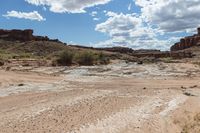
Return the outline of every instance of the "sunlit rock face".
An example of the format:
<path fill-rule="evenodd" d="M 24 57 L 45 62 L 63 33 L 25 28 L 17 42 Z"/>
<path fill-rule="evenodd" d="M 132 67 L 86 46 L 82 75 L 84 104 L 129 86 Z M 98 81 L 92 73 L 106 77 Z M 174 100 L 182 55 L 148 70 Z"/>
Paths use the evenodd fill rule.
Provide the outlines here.
<path fill-rule="evenodd" d="M 197 28 L 197 33 L 199 33 L 192 36 L 190 36 L 180 39 L 180 42 L 176 43 L 171 47 L 171 51 L 176 51 L 185 49 L 189 48 L 193 46 L 198 46 L 200 43 L 200 28 Z"/>

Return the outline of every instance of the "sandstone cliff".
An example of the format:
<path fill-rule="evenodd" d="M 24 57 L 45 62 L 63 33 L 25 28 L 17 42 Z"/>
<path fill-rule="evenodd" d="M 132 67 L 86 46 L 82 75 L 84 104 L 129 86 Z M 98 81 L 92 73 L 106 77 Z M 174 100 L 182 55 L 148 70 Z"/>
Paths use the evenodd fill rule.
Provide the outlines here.
<path fill-rule="evenodd" d="M 47 37 L 48 36 L 35 36 L 33 35 L 33 31 L 32 29 L 20 30 L 15 29 L 11 30 L 6 30 L 0 29 L 0 39 L 11 41 L 18 41 L 22 42 L 33 41 L 52 41 L 59 42 L 59 40 L 58 39 L 52 40 Z"/>
<path fill-rule="evenodd" d="M 182 50 L 189 48 L 193 46 L 197 46 L 200 45 L 200 28 L 197 29 L 198 32 L 199 33 L 192 36 L 190 36 L 180 39 L 180 42 L 176 43 L 171 47 L 171 51 L 175 51 Z"/>

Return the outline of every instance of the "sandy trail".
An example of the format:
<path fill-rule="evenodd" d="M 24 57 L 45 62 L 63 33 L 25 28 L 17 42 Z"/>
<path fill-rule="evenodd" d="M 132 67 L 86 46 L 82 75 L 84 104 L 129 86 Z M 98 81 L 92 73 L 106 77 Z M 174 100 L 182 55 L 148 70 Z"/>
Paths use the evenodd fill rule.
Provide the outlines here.
<path fill-rule="evenodd" d="M 186 116 L 192 117 L 199 112 L 200 104 L 200 81 L 198 68 L 190 64 L 179 64 L 179 66 L 173 64 L 143 65 L 128 64 L 122 63 L 108 66 L 94 67 L 81 67 L 72 69 L 60 68 L 42 68 L 33 69 L 29 72 L 0 71 L 0 133 L 19 133 L 23 132 L 32 133 L 42 133 L 46 132 L 61 133 L 135 133 L 168 133 L 181 132 L 185 123 L 190 118 Z M 51 74 L 55 72 L 57 76 Z M 58 74 L 62 69 L 62 72 Z"/>

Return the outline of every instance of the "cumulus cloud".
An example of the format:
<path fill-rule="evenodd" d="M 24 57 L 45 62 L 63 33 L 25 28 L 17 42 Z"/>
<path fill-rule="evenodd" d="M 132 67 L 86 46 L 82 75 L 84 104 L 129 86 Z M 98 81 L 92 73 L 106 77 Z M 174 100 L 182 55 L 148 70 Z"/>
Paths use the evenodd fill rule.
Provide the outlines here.
<path fill-rule="evenodd" d="M 45 21 L 45 17 L 44 19 L 37 11 L 29 12 L 24 12 L 12 11 L 8 11 L 7 14 L 3 15 L 4 17 L 9 18 L 13 17 L 14 18 L 26 19 L 40 21 Z"/>
<path fill-rule="evenodd" d="M 124 13 L 119 14 L 112 12 L 108 12 L 110 11 L 105 12 L 108 18 L 105 22 L 101 23 L 96 26 L 96 31 L 98 31 L 109 35 L 111 39 L 104 41 L 97 44 L 99 46 L 126 46 L 138 49 L 139 48 L 147 48 L 168 49 L 174 43 L 179 40 L 180 37 L 186 33 L 190 33 L 196 32 L 196 28 L 200 25 L 200 0 L 134 0 L 135 4 L 134 5 L 138 6 L 141 10 L 141 12 L 130 14 L 122 14 Z M 128 11 L 131 7 L 131 3 L 128 7 Z"/>
<path fill-rule="evenodd" d="M 89 14 L 93 17 L 94 17 L 99 13 L 96 11 L 94 11 Z"/>
<path fill-rule="evenodd" d="M 142 26 L 142 22 L 141 19 L 136 17 L 131 14 L 124 14 L 122 13 L 118 14 L 113 12 L 109 12 L 105 15 L 109 16 L 109 17 L 106 21 L 102 23 L 97 25 L 95 30 L 98 31 L 105 33 L 108 33 L 111 37 L 114 36 L 123 36 L 125 35 L 130 36 L 132 32 L 137 29 L 137 28 Z"/>
<path fill-rule="evenodd" d="M 112 0 L 24 0 L 27 2 L 34 5 L 41 6 L 46 6 L 50 8 L 50 11 L 57 13 L 67 13 L 65 12 L 72 13 L 84 13 L 86 12 L 85 9 L 91 7 L 95 6 L 100 5 L 106 4 Z"/>
<path fill-rule="evenodd" d="M 190 31 L 198 26 L 199 26 L 200 22 L 200 0 L 136 0 L 135 3 L 137 6 L 141 7 L 141 15 L 145 20 L 147 22 L 155 26 L 160 30 L 164 32 L 172 32 L 183 31 L 185 30 Z"/>
<path fill-rule="evenodd" d="M 110 17 L 104 22 L 97 25 L 96 26 L 95 30 L 110 35 L 111 39 L 96 44 L 96 46 L 111 46 L 120 46 L 131 47 L 135 49 L 139 49 L 150 48 L 156 49 L 157 48 L 166 49 L 168 42 L 168 40 L 161 40 L 157 39 L 157 31 L 146 25 L 144 23 L 141 17 L 134 14 L 125 14 L 121 13 L 119 14 L 112 12 L 107 12 L 106 16 Z"/>

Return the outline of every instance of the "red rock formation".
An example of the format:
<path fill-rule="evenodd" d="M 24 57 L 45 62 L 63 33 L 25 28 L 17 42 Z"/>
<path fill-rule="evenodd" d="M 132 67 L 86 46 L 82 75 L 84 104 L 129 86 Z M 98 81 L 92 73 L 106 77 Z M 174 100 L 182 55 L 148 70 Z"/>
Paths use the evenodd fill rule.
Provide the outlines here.
<path fill-rule="evenodd" d="M 17 29 L 11 30 L 6 30 L 0 29 L 0 39 L 2 39 L 10 41 L 19 41 L 23 42 L 32 41 L 50 41 L 59 42 L 59 40 L 58 39 L 52 40 L 50 39 L 46 36 L 42 37 L 44 36 L 35 36 L 33 35 L 33 31 L 32 29 L 20 30 L 15 30 Z"/>
<path fill-rule="evenodd" d="M 171 51 L 175 51 L 182 50 L 189 48 L 193 46 L 197 46 L 200 42 L 200 28 L 197 29 L 198 34 L 196 34 L 192 36 L 190 36 L 180 39 L 180 42 L 176 43 L 171 47 Z"/>
<path fill-rule="evenodd" d="M 16 40 L 21 41 L 30 41 L 34 39 L 33 32 L 34 31 L 30 29 L 24 30 L 19 30 L 13 29 L 15 30 L 0 30 L 0 39 L 10 40 L 12 41 Z"/>
<path fill-rule="evenodd" d="M 200 26 L 198 29 L 197 27 L 198 33 L 199 36 L 200 34 Z"/>

